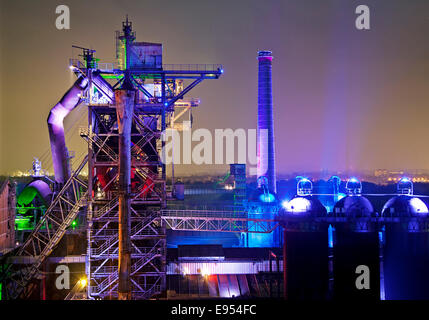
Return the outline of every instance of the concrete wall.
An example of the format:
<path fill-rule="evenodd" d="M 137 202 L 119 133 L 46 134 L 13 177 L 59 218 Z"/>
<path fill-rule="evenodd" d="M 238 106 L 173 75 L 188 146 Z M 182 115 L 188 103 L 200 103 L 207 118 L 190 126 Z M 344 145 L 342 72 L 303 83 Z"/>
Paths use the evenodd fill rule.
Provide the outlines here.
<path fill-rule="evenodd" d="M 15 246 L 15 233 L 14 229 L 15 211 L 15 203 L 16 203 L 14 186 L 7 180 L 1 183 L 0 184 L 0 253 L 4 253 L 6 252 Z"/>

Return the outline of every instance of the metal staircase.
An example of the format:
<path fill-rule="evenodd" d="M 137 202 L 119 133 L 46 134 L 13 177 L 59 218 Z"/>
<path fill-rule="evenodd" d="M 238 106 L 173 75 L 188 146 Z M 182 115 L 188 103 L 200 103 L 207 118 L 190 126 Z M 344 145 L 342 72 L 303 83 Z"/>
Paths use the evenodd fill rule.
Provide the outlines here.
<path fill-rule="evenodd" d="M 19 268 L 15 265 L 11 265 L 8 270 L 9 277 L 6 280 L 6 287 L 8 298 L 15 299 L 28 296 L 31 292 L 27 285 L 38 273 L 41 265 L 52 252 L 64 235 L 67 229 L 75 218 L 82 207 L 86 205 L 88 193 L 86 183 L 79 179 L 79 175 L 81 171 L 87 163 L 88 158 L 87 155 L 77 169 L 55 197 L 45 214 L 42 217 L 35 228 L 17 252 L 15 256 L 30 256 L 34 257 L 34 262 L 30 265 Z M 12 267 L 17 267 L 17 270 L 13 270 Z"/>
<path fill-rule="evenodd" d="M 118 272 L 117 266 L 110 266 L 108 267 L 99 267 L 97 271 L 97 275 L 109 275 L 105 279 L 96 286 L 91 289 L 99 295 L 103 295 L 107 290 L 112 291 L 117 287 L 118 276 Z M 131 275 L 136 275 L 142 268 L 151 263 L 151 261 L 157 258 L 161 257 L 165 254 L 159 247 L 154 246 L 154 247 L 141 248 L 142 254 L 140 258 L 131 266 Z M 140 287 L 138 291 L 135 292 L 135 298 L 146 298 L 154 294 L 160 293 L 161 286 L 155 284 L 148 288 L 144 289 Z M 135 285 L 139 285 L 138 284 L 134 282 Z"/>
<path fill-rule="evenodd" d="M 64 299 L 65 300 L 85 300 L 86 298 L 86 291 L 85 293 L 86 281 L 82 283 L 82 280 L 79 280 L 72 289 L 67 295 Z"/>
<path fill-rule="evenodd" d="M 90 141 L 93 143 L 110 158 L 113 162 L 117 162 L 118 161 L 118 157 L 117 153 L 112 150 L 106 143 L 107 140 L 103 141 L 100 137 L 96 135 L 90 134 L 88 128 L 86 127 L 80 127 L 79 129 L 79 133 L 81 137 L 85 139 L 88 143 Z"/>

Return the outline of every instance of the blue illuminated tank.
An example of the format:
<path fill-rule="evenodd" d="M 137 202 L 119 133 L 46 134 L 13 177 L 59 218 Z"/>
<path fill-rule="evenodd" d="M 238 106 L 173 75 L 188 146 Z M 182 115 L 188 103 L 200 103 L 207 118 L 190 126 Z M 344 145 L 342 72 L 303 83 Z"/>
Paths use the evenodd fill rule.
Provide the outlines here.
<path fill-rule="evenodd" d="M 278 211 L 278 204 L 279 202 L 276 194 L 270 191 L 268 185 L 268 181 L 266 177 L 257 178 L 259 187 L 251 193 L 246 204 L 246 208 L 249 218 L 261 219 L 274 220 Z M 246 247 L 279 247 L 281 242 L 281 237 L 278 228 L 276 228 L 270 233 L 248 233 L 242 235 L 243 241 L 242 245 Z M 253 230 L 259 230 L 258 226 L 252 226 Z M 254 225 L 253 221 L 248 224 Z"/>
<path fill-rule="evenodd" d="M 283 235 L 283 240 L 285 247 L 286 254 L 287 286 L 287 297 L 291 300 L 323 300 L 329 298 L 329 290 L 328 286 L 329 274 L 328 228 L 327 224 L 318 223 L 314 221 L 314 217 L 325 217 L 327 213 L 326 209 L 319 200 L 312 196 L 313 187 L 311 181 L 306 178 L 300 178 L 297 184 L 297 194 L 292 200 L 283 202 L 282 207 L 279 212 L 279 221 L 286 230 Z"/>
<path fill-rule="evenodd" d="M 334 225 L 335 230 L 333 240 L 333 295 L 335 299 L 362 300 L 380 300 L 380 257 L 379 236 L 375 225 L 371 219 L 375 214 L 374 209 L 371 203 L 366 197 L 362 196 L 362 185 L 359 179 L 353 177 L 348 180 L 346 184 L 346 190 L 347 196 L 339 200 L 335 205 L 333 215 L 338 219 Z M 358 276 L 356 268 L 361 265 L 367 266 L 370 271 L 370 289 L 359 290 L 356 285 L 356 280 Z"/>
<path fill-rule="evenodd" d="M 283 211 L 282 209 L 282 214 L 290 215 L 291 216 L 304 217 L 313 216 L 311 217 L 320 216 L 326 216 L 327 212 L 326 208 L 322 204 L 319 200 L 312 196 L 312 192 L 313 188 L 312 183 L 309 179 L 305 178 L 301 178 L 297 184 L 297 195 L 292 199 L 288 203 L 287 201 L 282 203 Z"/>
<path fill-rule="evenodd" d="M 428 214 L 428 209 L 426 205 L 422 200 L 418 198 L 413 196 L 413 185 L 412 181 L 408 178 L 404 177 L 398 183 L 397 187 L 397 191 L 398 195 L 388 200 L 384 206 L 382 210 L 382 215 L 386 217 L 426 217 Z"/>
<path fill-rule="evenodd" d="M 284 204 L 284 210 L 285 214 L 295 216 L 302 216 L 300 217 L 309 216 L 315 217 L 320 216 L 326 216 L 327 212 L 325 207 L 321 203 L 319 200 L 311 196 L 297 196 L 288 202 Z"/>
<path fill-rule="evenodd" d="M 402 178 L 399 182 L 397 188 L 398 195 L 388 200 L 384 206 L 382 212 L 382 216 L 387 219 L 400 219 L 395 223 L 386 223 L 384 227 L 385 231 L 383 235 L 384 247 L 384 286 L 385 298 L 389 300 L 425 300 L 429 299 L 429 238 L 425 222 L 428 216 L 428 209 L 425 203 L 420 199 L 413 195 L 413 186 L 412 181 L 408 178 Z"/>
<path fill-rule="evenodd" d="M 428 214 L 428 209 L 425 203 L 421 199 L 414 197 L 406 195 L 400 195 L 392 198 L 387 201 L 383 208 L 382 213 L 383 216 L 400 217 L 418 217 L 425 218 Z"/>

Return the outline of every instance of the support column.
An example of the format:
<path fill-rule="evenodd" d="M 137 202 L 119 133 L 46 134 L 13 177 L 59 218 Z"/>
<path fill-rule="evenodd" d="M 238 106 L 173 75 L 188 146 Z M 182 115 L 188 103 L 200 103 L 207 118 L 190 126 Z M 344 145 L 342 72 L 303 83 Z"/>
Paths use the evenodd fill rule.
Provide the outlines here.
<path fill-rule="evenodd" d="M 91 201 L 88 201 L 86 222 L 87 232 L 87 247 L 85 261 L 85 271 L 87 279 L 86 293 L 88 298 L 91 299 L 91 288 L 93 284 L 91 280 L 92 279 L 91 272 L 91 253 L 92 241 L 93 219 L 92 210 L 93 212 L 93 185 L 90 181 L 94 181 L 94 160 L 93 145 L 90 138 L 88 141 L 88 197 Z M 93 107 L 88 107 L 88 133 L 91 137 L 93 133 L 94 119 L 93 111 Z M 90 85 L 91 87 L 92 77 L 90 74 Z"/>
<path fill-rule="evenodd" d="M 271 252 L 269 252 L 269 289 L 270 293 L 269 294 L 271 299 L 273 297 L 272 292 L 272 280 L 273 274 L 272 265 Z"/>
<path fill-rule="evenodd" d="M 287 234 L 286 227 L 284 227 L 283 232 L 283 291 L 285 301 L 287 298 L 287 254 L 286 256 L 287 250 L 287 245 L 286 238 Z"/>
<path fill-rule="evenodd" d="M 131 127 L 134 110 L 135 92 L 129 80 L 127 74 L 121 89 L 115 91 L 116 108 L 119 136 L 119 191 L 119 244 L 118 267 L 119 282 L 118 287 L 118 300 L 131 300 L 131 282 L 130 278 L 131 270 L 131 251 L 130 228 L 130 197 L 131 175 Z"/>

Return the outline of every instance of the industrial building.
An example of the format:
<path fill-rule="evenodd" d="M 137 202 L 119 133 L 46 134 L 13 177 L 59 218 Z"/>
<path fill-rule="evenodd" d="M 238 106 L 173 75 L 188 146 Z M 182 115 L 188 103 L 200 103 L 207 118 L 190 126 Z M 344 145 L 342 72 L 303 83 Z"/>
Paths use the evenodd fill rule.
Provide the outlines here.
<path fill-rule="evenodd" d="M 224 71 L 221 64 L 164 64 L 162 44 L 137 41 L 128 17 L 116 35 L 116 62 L 100 63 L 95 50 L 74 46 L 82 54 L 70 60 L 70 69 L 78 79 L 50 111 L 47 121 L 55 176 L 54 181 L 45 175 L 37 158 L 33 164 L 32 181 L 20 188 L 6 181 L 0 187 L 1 217 L 1 299 L 121 299 L 188 299 L 269 297 L 296 300 L 362 299 L 429 299 L 429 268 L 428 207 L 414 192 L 412 181 L 405 177 L 400 180 L 396 194 L 366 195 L 358 178 L 343 180 L 336 176 L 316 184 L 306 177 L 300 177 L 285 189 L 276 176 L 272 75 L 273 53 L 267 50 L 257 52 L 258 72 L 257 150 L 258 160 L 256 185 L 249 184 L 245 164 L 231 164 L 229 172 L 216 188 L 193 190 L 167 172 L 162 135 L 168 128 L 187 130 L 182 124 L 183 117 L 199 105 L 199 99 L 189 98 L 190 91 L 205 80 L 220 79 Z M 88 125 L 79 129 L 79 134 L 88 144 L 88 153 L 73 167 L 64 132 L 64 118 L 80 104 L 87 105 Z M 371 272 L 371 287 L 361 289 L 356 284 L 358 266 L 366 266 Z M 63 265 L 71 272 L 67 288 L 58 288 L 58 279 Z M 369 197 L 383 199 L 384 207 L 376 209 Z M 85 167 L 89 176 L 82 175 Z"/>

